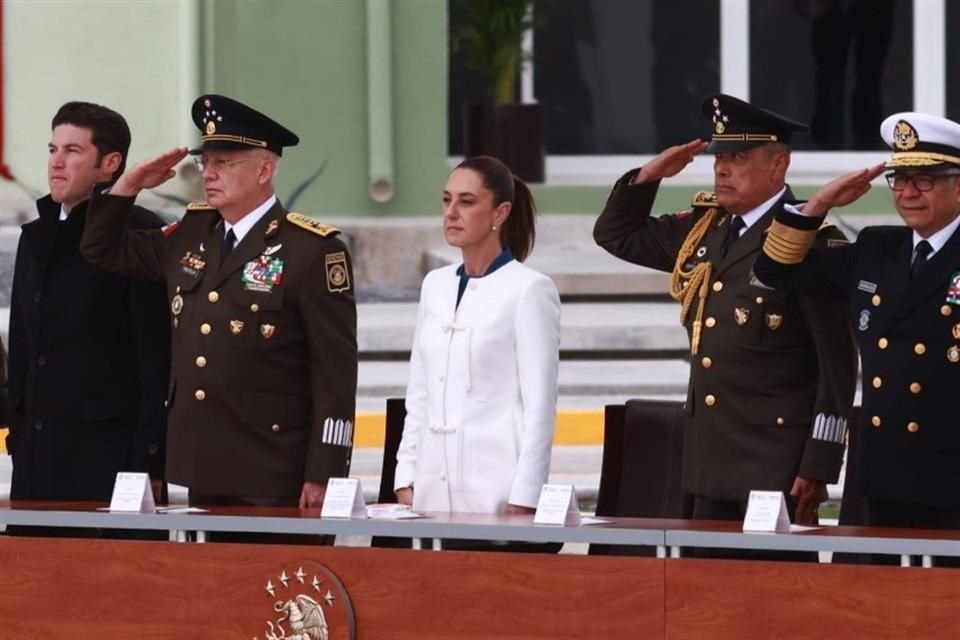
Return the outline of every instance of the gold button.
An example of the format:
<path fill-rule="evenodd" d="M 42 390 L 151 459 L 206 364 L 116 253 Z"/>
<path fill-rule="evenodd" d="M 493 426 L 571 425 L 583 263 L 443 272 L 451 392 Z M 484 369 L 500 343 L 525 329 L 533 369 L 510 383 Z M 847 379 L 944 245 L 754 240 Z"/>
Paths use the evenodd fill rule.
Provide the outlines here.
<path fill-rule="evenodd" d="M 950 305 L 943 305 L 940 309 L 941 316 L 942 315 L 946 317 L 950 316 L 952 312 L 952 309 Z"/>
<path fill-rule="evenodd" d="M 200 330 L 203 335 L 208 335 L 210 334 L 212 329 L 210 324 L 206 323 L 204 323 L 200 326 Z"/>
<path fill-rule="evenodd" d="M 784 418 L 780 417 L 779 417 L 776 419 L 776 423 L 779 425 L 784 425 L 785 423 L 785 422 Z"/>
<path fill-rule="evenodd" d="M 912 394 L 917 394 L 921 393 L 922 389 L 922 388 L 921 384 L 917 382 L 912 382 L 909 387 Z"/>
<path fill-rule="evenodd" d="M 208 294 L 208 298 L 209 302 L 214 303 L 218 301 L 219 299 L 219 295 L 217 291 L 210 291 Z"/>
<path fill-rule="evenodd" d="M 872 425 L 875 427 L 879 427 L 881 424 L 881 418 L 878 416 L 873 416 L 871 420 Z"/>
<path fill-rule="evenodd" d="M 273 424 L 270 429 L 274 432 L 279 432 L 280 428 L 281 427 L 277 424 Z"/>
<path fill-rule="evenodd" d="M 881 302 L 881 297 L 878 295 L 873 295 L 871 301 L 874 307 L 875 306 L 880 306 Z"/>
<path fill-rule="evenodd" d="M 702 366 L 705 368 L 710 368 L 712 365 L 712 359 L 709 357 L 704 357 L 702 360 Z"/>
<path fill-rule="evenodd" d="M 925 354 L 926 350 L 926 348 L 925 344 L 921 343 L 917 343 L 914 348 L 914 350 L 917 355 L 921 355 Z"/>
<path fill-rule="evenodd" d="M 878 347 L 882 350 L 886 349 L 888 347 L 889 343 L 888 339 L 884 337 L 883 337 L 878 340 Z"/>
<path fill-rule="evenodd" d="M 716 292 L 720 292 L 723 288 L 724 284 L 720 281 L 716 281 L 712 286 L 713 291 Z"/>
<path fill-rule="evenodd" d="M 198 401 L 202 401 L 206 398 L 206 394 L 204 390 L 202 389 L 197 389 L 195 392 L 195 397 Z"/>
<path fill-rule="evenodd" d="M 756 303 L 759 304 L 763 304 L 764 300 L 763 297 L 759 296 L 756 299 Z"/>
<path fill-rule="evenodd" d="M 908 431 L 912 433 L 916 433 L 919 430 L 920 426 L 917 422 L 910 422 L 907 426 Z"/>
<path fill-rule="evenodd" d="M 259 306 L 257 303 L 253 303 L 250 307 L 250 310 L 255 313 L 259 311 Z"/>
<path fill-rule="evenodd" d="M 195 361 L 197 367 L 202 368 L 206 366 L 207 362 L 206 358 L 203 356 L 198 356 Z"/>
<path fill-rule="evenodd" d="M 705 323 L 706 327 L 711 328 L 715 326 L 716 322 L 715 318 L 713 317 L 708 317 L 705 321 Z"/>
<path fill-rule="evenodd" d="M 872 386 L 877 389 L 879 389 L 882 385 L 882 379 L 878 376 L 873 378 L 872 382 Z"/>
<path fill-rule="evenodd" d="M 709 394 L 705 396 L 705 404 L 710 407 L 714 406 L 716 403 L 716 398 L 713 394 Z"/>

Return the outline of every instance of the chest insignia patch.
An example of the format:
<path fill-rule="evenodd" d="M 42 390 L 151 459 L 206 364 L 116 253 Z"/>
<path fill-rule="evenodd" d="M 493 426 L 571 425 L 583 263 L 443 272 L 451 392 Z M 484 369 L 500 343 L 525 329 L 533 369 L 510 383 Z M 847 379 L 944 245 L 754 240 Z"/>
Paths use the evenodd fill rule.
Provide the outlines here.
<path fill-rule="evenodd" d="M 948 286 L 946 300 L 949 304 L 960 305 L 960 271 L 956 271 L 951 277 Z"/>
<path fill-rule="evenodd" d="M 231 320 L 229 324 L 231 333 L 234 335 L 239 335 L 242 331 L 244 327 L 244 322 L 240 320 Z"/>
<path fill-rule="evenodd" d="M 326 276 L 328 289 L 331 292 L 342 292 L 350 289 L 350 285 L 349 274 L 347 270 L 346 256 L 344 252 L 337 252 L 325 255 Z"/>
<path fill-rule="evenodd" d="M 272 255 L 278 251 L 282 246 L 282 244 L 278 244 L 273 246 L 269 246 L 264 250 L 263 255 L 268 256 Z"/>
<path fill-rule="evenodd" d="M 248 262 L 244 266 L 242 274 L 242 280 L 245 290 L 269 293 L 275 287 L 280 285 L 282 281 L 284 263 L 282 259 L 271 256 L 265 252 L 256 259 Z M 274 251 L 280 248 L 279 244 Z"/>
<path fill-rule="evenodd" d="M 182 271 L 189 276 L 196 278 L 205 270 L 207 262 L 198 254 L 188 251 L 187 251 L 181 259 L 180 262 Z"/>
<path fill-rule="evenodd" d="M 878 284 L 864 280 L 860 280 L 857 287 L 857 290 L 872 294 L 876 292 Z"/>
<path fill-rule="evenodd" d="M 738 326 L 743 326 L 748 322 L 750 314 L 750 310 L 746 308 L 739 307 L 734 309 L 734 313 L 735 321 Z"/>
<path fill-rule="evenodd" d="M 769 313 L 765 315 L 765 319 L 767 327 L 771 330 L 774 331 L 778 330 L 782 325 L 784 316 L 781 314 Z"/>
<path fill-rule="evenodd" d="M 275 325 L 269 324 L 262 324 L 260 327 L 261 335 L 266 339 L 270 339 L 274 335 L 275 331 Z"/>
<path fill-rule="evenodd" d="M 863 332 L 867 331 L 869 327 L 870 317 L 870 310 L 864 308 L 860 313 L 859 318 L 858 329 Z"/>

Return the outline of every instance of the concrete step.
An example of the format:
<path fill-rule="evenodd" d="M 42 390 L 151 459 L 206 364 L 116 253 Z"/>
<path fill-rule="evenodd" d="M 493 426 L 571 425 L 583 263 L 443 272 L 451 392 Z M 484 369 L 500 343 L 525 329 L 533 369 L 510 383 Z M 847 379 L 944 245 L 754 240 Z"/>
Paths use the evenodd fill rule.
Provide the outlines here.
<path fill-rule="evenodd" d="M 582 352 L 595 351 L 608 352 L 671 351 L 684 352 L 688 347 L 686 333 L 679 321 L 679 304 L 673 301 L 665 302 L 580 303 L 563 303 L 561 315 L 561 352 Z M 379 302 L 358 304 L 358 346 L 361 353 L 385 354 L 392 353 L 409 354 L 415 328 L 417 308 L 416 303 Z"/>

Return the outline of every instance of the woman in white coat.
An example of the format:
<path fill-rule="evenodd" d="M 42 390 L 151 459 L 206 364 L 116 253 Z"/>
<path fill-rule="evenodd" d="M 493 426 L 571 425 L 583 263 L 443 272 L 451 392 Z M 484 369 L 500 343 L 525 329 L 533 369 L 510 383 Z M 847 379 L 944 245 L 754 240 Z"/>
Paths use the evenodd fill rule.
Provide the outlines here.
<path fill-rule="evenodd" d="M 560 300 L 553 280 L 523 265 L 534 243 L 534 202 L 527 186 L 496 158 L 482 156 L 466 159 L 449 175 L 443 194 L 443 225 L 446 242 L 462 250 L 463 263 L 432 270 L 423 280 L 406 397 L 406 419 L 397 457 L 395 488 L 398 501 L 417 510 L 508 514 L 534 512 L 542 486 L 548 479 L 556 412 L 560 329 Z"/>

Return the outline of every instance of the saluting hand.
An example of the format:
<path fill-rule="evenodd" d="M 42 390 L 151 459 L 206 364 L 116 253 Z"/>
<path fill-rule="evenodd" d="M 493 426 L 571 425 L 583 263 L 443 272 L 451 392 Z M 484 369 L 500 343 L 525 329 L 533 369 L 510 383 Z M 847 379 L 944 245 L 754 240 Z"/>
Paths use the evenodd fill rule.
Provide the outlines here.
<path fill-rule="evenodd" d="M 803 207 L 803 213 L 810 216 L 823 217 L 831 208 L 845 206 L 854 202 L 872 188 L 870 183 L 884 171 L 886 165 L 882 163 L 871 167 L 840 176 L 818 190 Z"/>
<path fill-rule="evenodd" d="M 649 162 L 643 166 L 633 179 L 633 184 L 640 184 L 674 176 L 684 169 L 698 155 L 704 152 L 708 143 L 699 139 L 694 139 L 687 143 L 680 145 L 668 147 Z"/>
<path fill-rule="evenodd" d="M 111 195 L 126 196 L 133 196 L 143 189 L 152 189 L 174 177 L 177 173 L 172 169 L 188 154 L 188 149 L 184 147 L 178 147 L 155 157 L 144 161 L 125 171 L 110 190 Z"/>

